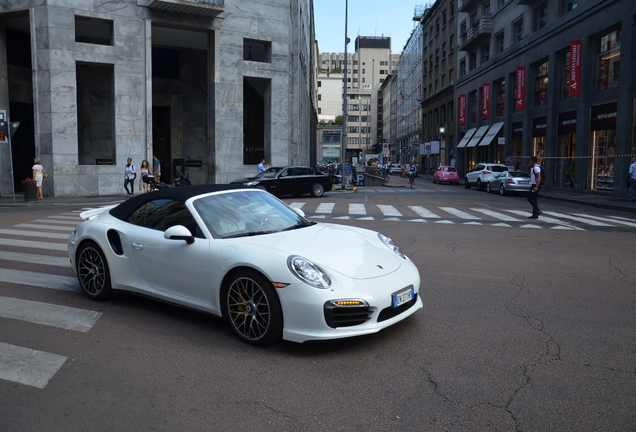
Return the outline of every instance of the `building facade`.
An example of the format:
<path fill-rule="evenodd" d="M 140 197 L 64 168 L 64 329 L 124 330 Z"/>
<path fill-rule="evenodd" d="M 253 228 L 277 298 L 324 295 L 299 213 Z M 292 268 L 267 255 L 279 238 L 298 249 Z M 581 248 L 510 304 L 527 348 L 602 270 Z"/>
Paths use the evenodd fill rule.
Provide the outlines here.
<path fill-rule="evenodd" d="M 459 14 L 454 0 L 437 0 L 434 4 L 427 8 L 422 18 L 421 23 L 423 29 L 422 98 L 422 138 L 425 145 L 426 158 L 423 158 L 423 171 L 433 173 L 439 165 L 448 165 L 454 162 L 455 132 L 455 100 L 454 85 L 457 67 L 457 18 Z"/>
<path fill-rule="evenodd" d="M 621 195 L 627 192 L 625 182 L 631 157 L 636 153 L 634 110 L 636 95 L 635 81 L 629 72 L 634 64 L 636 3 L 613 0 L 520 0 L 516 1 L 494 0 L 488 1 L 460 0 L 459 48 L 465 55 L 460 61 L 456 89 L 458 108 L 457 135 L 463 137 L 457 146 L 458 164 L 461 174 L 478 162 L 500 162 L 527 170 L 529 157 L 536 154 L 545 166 L 548 186 Z"/>
<path fill-rule="evenodd" d="M 49 176 L 44 183 L 44 196 L 103 195 L 123 193 L 123 168 L 129 156 L 138 169 L 142 161 L 156 155 L 162 162 L 162 180 L 171 181 L 177 167 L 188 172 L 193 183 L 224 183 L 256 172 L 256 164 L 264 157 L 271 165 L 310 164 L 316 151 L 315 58 L 312 0 L 245 0 L 227 3 L 223 0 L 123 0 L 118 2 L 30 1 L 0 3 L 0 60 L 0 89 L 0 114 L 21 122 L 9 152 L 7 141 L 0 143 L 1 193 L 12 194 L 9 164 L 14 164 L 16 191 L 21 189 L 20 181 L 30 175 L 33 158 L 40 157 Z"/>
<path fill-rule="evenodd" d="M 347 94 L 346 109 L 346 158 L 351 161 L 363 161 L 365 153 L 372 152 L 373 146 L 379 144 L 372 131 L 377 125 L 372 124 L 378 120 L 371 99 L 373 89 L 384 82 L 399 59 L 399 55 L 391 54 L 391 39 L 387 37 L 366 37 L 358 36 L 355 41 L 355 52 L 348 55 L 346 61 L 343 53 L 320 53 L 320 66 L 321 77 L 326 77 L 325 83 L 328 87 L 323 87 L 323 82 L 319 83 L 318 107 L 322 116 L 326 119 L 333 116 L 344 115 L 344 74 L 346 65 Z M 333 94 L 328 96 L 327 91 L 333 91 L 333 85 L 328 82 L 335 76 L 341 79 L 341 83 L 338 93 L 340 100 L 339 111 L 335 112 L 327 108 L 335 106 L 332 102 L 335 98 Z"/>

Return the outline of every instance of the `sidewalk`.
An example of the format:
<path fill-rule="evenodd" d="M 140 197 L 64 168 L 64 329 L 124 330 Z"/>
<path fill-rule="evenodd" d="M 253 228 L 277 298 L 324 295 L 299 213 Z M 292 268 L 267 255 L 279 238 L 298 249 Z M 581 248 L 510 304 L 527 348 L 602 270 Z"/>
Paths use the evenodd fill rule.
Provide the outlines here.
<path fill-rule="evenodd" d="M 585 192 L 577 192 L 569 190 L 552 188 L 554 189 L 541 189 L 539 198 L 550 200 L 562 201 L 582 205 L 613 210 L 636 213 L 636 202 L 631 201 L 630 196 L 616 197 L 608 193 L 591 191 Z M 15 204 L 12 196 L 0 196 L 0 207 L 33 206 L 42 206 L 47 205 L 92 207 L 118 204 L 126 200 L 125 195 L 62 197 L 46 197 L 42 200 L 25 202 L 23 194 L 19 193 L 15 198 Z M 326 194 L 338 193 L 337 194 L 347 193 L 351 194 L 363 192 L 365 188 L 369 189 L 382 187 L 395 188 L 403 188 L 404 184 L 391 178 L 387 186 L 366 187 L 362 186 L 357 188 L 357 192 L 335 188 Z M 430 176 L 426 175 L 417 177 L 431 182 Z M 421 179 L 416 186 L 421 188 Z"/>

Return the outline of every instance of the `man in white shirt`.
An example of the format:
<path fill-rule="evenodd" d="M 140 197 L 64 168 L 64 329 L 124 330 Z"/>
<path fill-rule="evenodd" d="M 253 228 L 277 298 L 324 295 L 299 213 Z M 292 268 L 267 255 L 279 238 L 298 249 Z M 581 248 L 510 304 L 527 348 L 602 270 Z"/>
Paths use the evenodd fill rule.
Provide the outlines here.
<path fill-rule="evenodd" d="M 541 168 L 539 164 L 536 156 L 530 157 L 531 177 L 531 186 L 527 198 L 528 202 L 532 205 L 533 209 L 533 213 L 529 218 L 533 219 L 537 219 L 542 213 L 538 206 L 538 201 L 537 203 L 541 182 Z"/>
<path fill-rule="evenodd" d="M 636 201 L 636 158 L 632 158 L 632 163 L 629 168 L 630 189 L 632 201 Z"/>

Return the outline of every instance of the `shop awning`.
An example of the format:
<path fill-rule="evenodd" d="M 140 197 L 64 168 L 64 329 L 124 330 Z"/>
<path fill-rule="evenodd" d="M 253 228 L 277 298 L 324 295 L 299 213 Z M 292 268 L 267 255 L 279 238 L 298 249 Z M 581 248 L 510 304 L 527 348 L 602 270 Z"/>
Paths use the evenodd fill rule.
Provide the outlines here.
<path fill-rule="evenodd" d="M 490 145 L 493 140 L 497 135 L 503 126 L 505 122 L 500 122 L 492 125 L 482 140 L 479 144 L 479 146 L 486 146 Z"/>
<path fill-rule="evenodd" d="M 466 146 L 467 147 L 475 147 L 483 137 L 485 135 L 489 128 L 489 126 L 481 126 L 477 131 Z"/>
<path fill-rule="evenodd" d="M 465 147 L 466 145 L 474 134 L 476 130 L 477 129 L 473 128 L 468 130 L 460 142 L 458 143 L 457 148 Z"/>

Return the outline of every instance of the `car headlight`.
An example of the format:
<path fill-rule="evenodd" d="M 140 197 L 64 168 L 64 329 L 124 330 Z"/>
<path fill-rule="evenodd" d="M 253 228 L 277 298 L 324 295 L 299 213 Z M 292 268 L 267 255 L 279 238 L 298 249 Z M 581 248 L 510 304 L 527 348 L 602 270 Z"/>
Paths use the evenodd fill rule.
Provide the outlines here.
<path fill-rule="evenodd" d="M 250 186 L 255 186 L 259 184 L 261 182 L 257 181 L 251 181 L 243 183 L 243 185 Z"/>
<path fill-rule="evenodd" d="M 378 236 L 381 241 L 390 249 L 394 251 L 397 255 L 404 259 L 408 259 L 406 257 L 397 244 L 390 238 L 378 232 Z"/>
<path fill-rule="evenodd" d="M 302 281 L 313 287 L 323 289 L 329 288 L 331 281 L 328 275 L 318 266 L 305 258 L 298 256 L 290 256 L 287 261 L 288 267 L 293 274 Z"/>

